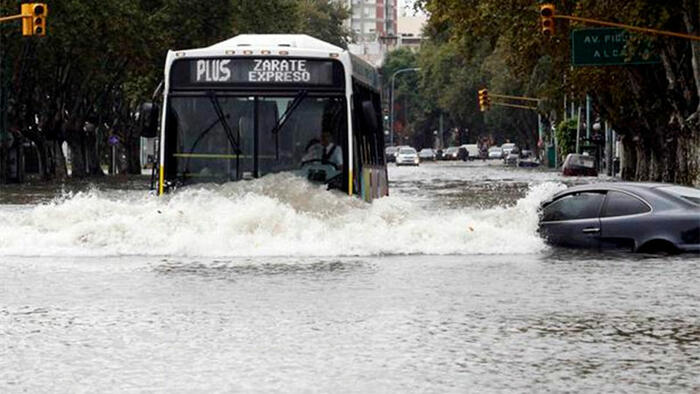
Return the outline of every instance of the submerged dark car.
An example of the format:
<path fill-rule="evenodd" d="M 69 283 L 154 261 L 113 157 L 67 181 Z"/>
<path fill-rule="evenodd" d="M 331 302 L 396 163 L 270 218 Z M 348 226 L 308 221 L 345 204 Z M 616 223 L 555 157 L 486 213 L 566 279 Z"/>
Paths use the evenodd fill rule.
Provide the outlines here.
<path fill-rule="evenodd" d="M 562 174 L 565 176 L 597 176 L 598 174 L 594 157 L 582 154 L 568 154 L 562 166 Z"/>
<path fill-rule="evenodd" d="M 693 188 L 669 184 L 651 183 L 604 183 L 572 187 L 555 195 L 552 199 L 542 204 L 539 231 L 549 243 L 561 246 L 597 249 L 622 249 L 638 252 L 689 252 L 700 253 L 700 190 Z"/>

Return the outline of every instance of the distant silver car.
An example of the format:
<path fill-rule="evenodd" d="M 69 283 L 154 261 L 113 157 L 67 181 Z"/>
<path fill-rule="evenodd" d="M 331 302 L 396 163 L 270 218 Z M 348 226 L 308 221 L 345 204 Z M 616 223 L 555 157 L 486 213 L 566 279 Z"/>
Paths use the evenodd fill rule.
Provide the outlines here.
<path fill-rule="evenodd" d="M 398 150 L 398 147 L 393 146 L 389 146 L 385 148 L 385 153 L 386 161 L 389 162 L 395 162 L 396 154 Z"/>
<path fill-rule="evenodd" d="M 449 146 L 443 153 L 442 159 L 445 160 L 458 160 L 459 158 L 459 147 L 455 146 Z"/>
<path fill-rule="evenodd" d="M 396 165 L 398 166 L 405 165 L 409 165 L 418 166 L 420 161 L 417 153 L 415 149 L 411 147 L 401 147 L 398 151 L 396 158 Z"/>
<path fill-rule="evenodd" d="M 540 234 L 550 243 L 556 245 L 597 249 L 621 249 L 640 252 L 687 252 L 700 253 L 700 190 L 677 185 L 656 183 L 601 183 L 573 187 L 557 194 L 553 198 L 542 205 L 539 229 Z"/>
<path fill-rule="evenodd" d="M 435 161 L 436 159 L 436 152 L 432 149 L 428 148 L 424 148 L 418 152 L 418 154 L 420 161 Z"/>

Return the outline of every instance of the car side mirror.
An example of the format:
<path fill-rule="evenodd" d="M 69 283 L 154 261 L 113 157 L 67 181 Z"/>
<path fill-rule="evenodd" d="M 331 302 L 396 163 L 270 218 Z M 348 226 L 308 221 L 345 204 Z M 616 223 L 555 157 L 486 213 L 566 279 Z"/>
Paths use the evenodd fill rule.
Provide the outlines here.
<path fill-rule="evenodd" d="M 372 130 L 376 132 L 379 128 L 379 124 L 378 120 L 377 113 L 372 102 L 370 101 L 362 101 L 362 109 L 363 115 L 367 124 Z"/>
<path fill-rule="evenodd" d="M 151 102 L 147 102 L 140 105 L 137 114 L 137 124 L 140 136 L 146 138 L 153 138 L 157 136 L 158 132 L 158 121 L 160 110 L 159 106 L 156 104 Z"/>

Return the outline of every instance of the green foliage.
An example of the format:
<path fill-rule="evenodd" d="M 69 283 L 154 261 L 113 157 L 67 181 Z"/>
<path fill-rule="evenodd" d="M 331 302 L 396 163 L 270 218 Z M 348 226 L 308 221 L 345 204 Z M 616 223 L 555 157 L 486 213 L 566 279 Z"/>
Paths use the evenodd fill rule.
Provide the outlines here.
<path fill-rule="evenodd" d="M 578 118 L 571 118 L 567 120 L 560 122 L 557 126 L 555 131 L 558 147 L 560 157 L 565 157 L 570 153 L 575 153 L 576 145 L 576 136 L 577 132 Z"/>
<path fill-rule="evenodd" d="M 392 76 L 394 76 L 394 129 L 398 136 L 397 141 L 400 136 L 406 139 L 412 138 L 415 131 L 414 129 L 416 121 L 420 118 L 424 110 L 424 100 L 417 88 L 420 74 L 416 71 L 402 71 L 395 75 L 398 70 L 404 70 L 419 67 L 418 58 L 415 53 L 407 49 L 398 49 L 387 54 L 384 64 L 381 70 L 382 78 L 384 82 L 386 93 L 387 107 L 390 111 L 391 87 Z"/>

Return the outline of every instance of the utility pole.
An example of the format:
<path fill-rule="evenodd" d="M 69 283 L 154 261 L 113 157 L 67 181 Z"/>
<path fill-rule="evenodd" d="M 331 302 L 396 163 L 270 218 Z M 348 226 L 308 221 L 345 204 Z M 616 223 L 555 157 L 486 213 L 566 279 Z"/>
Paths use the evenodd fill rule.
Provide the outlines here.
<path fill-rule="evenodd" d="M 587 140 L 590 140 L 591 128 L 590 116 L 591 114 L 591 96 L 587 94 L 586 97 L 586 136 Z"/>
<path fill-rule="evenodd" d="M 580 152 L 580 135 L 581 115 L 582 109 L 580 105 L 578 108 L 577 124 L 576 129 L 576 153 L 579 154 Z"/>
<path fill-rule="evenodd" d="M 406 72 L 415 71 L 419 71 L 421 68 L 404 68 L 396 71 L 392 74 L 391 79 L 390 102 L 390 146 L 394 146 L 394 90 L 395 78 L 398 74 Z"/>

